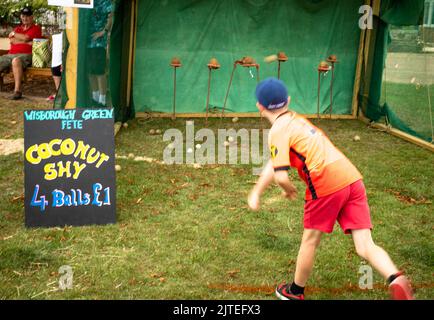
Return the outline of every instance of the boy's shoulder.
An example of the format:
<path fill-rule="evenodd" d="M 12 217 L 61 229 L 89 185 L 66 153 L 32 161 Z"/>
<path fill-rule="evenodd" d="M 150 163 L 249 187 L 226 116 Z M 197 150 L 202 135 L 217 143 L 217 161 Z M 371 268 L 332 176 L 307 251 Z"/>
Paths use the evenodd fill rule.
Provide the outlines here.
<path fill-rule="evenodd" d="M 280 115 L 276 120 L 272 126 L 270 130 L 270 133 L 274 133 L 279 132 L 283 130 L 287 131 L 293 128 L 304 118 L 293 111 L 289 111 L 285 113 Z"/>

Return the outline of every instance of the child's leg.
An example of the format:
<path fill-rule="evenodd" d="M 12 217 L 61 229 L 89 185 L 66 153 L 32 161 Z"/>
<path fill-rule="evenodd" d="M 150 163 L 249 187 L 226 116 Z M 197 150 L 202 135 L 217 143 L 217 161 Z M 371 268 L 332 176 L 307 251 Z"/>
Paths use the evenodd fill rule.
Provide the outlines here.
<path fill-rule="evenodd" d="M 295 275 L 294 280 L 295 284 L 301 287 L 305 287 L 307 281 L 310 275 L 313 268 L 315 253 L 316 249 L 320 243 L 322 232 L 318 230 L 310 229 L 305 229 L 303 235 L 297 259 Z"/>
<path fill-rule="evenodd" d="M 370 229 L 361 229 L 359 230 L 352 230 L 352 235 L 356 250 L 357 254 L 364 259 L 370 263 L 382 276 L 387 279 L 391 276 L 398 273 L 398 270 L 385 250 L 378 246 L 374 243 L 372 238 Z"/>

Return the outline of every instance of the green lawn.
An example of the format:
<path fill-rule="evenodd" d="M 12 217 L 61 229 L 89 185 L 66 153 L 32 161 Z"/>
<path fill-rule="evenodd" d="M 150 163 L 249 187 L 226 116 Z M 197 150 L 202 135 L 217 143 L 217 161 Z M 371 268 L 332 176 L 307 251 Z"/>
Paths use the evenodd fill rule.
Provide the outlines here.
<path fill-rule="evenodd" d="M 23 203 L 23 162 L 21 153 L 0 158 L 0 299 L 274 299 L 273 288 L 277 282 L 291 279 L 302 232 L 303 184 L 296 179 L 300 197 L 293 202 L 280 199 L 278 187 L 271 188 L 265 195 L 262 210 L 256 213 L 248 212 L 245 199 L 255 179 L 248 165 L 212 165 L 198 169 L 184 165 L 173 166 L 122 159 L 117 161 L 123 168 L 117 175 L 117 225 L 42 229 L 25 229 Z M 334 142 L 357 166 L 365 177 L 374 226 L 373 236 L 376 242 L 387 250 L 399 267 L 405 270 L 413 282 L 419 299 L 434 299 L 433 269 L 434 265 L 433 219 L 434 179 L 434 154 L 382 132 L 367 127 L 360 121 L 313 121 L 326 131 Z M 388 299 L 382 277 L 374 273 L 375 289 L 364 291 L 358 289 L 359 267 L 364 263 L 354 252 L 350 238 L 335 227 L 335 232 L 324 237 L 317 255 L 316 265 L 307 290 L 307 299 Z M 116 138 L 116 154 L 121 155 L 133 154 L 161 159 L 165 143 L 160 135 L 148 135 L 149 129 L 185 128 L 185 120 L 151 119 L 144 121 L 130 120 L 128 129 L 122 129 Z M 13 138 L 22 136 L 22 109 L 15 108 L 18 124 L 10 125 L 12 115 L 0 120 L 0 139 L 11 133 Z M 59 269 L 63 265 L 70 265 L 74 272 L 73 289 L 62 291 L 58 289 Z M 242 120 L 234 125 L 228 118 L 222 127 L 247 128 L 259 127 L 258 120 Z M 221 122 L 212 119 L 210 127 L 216 129 Z M 204 120 L 195 120 L 196 129 L 203 126 Z M 358 143 L 351 140 L 356 133 L 362 138 Z"/>
<path fill-rule="evenodd" d="M 431 108 L 429 104 L 428 93 L 428 85 L 408 84 L 395 83 L 387 82 L 383 82 L 382 90 L 381 105 L 386 101 L 388 105 L 405 124 L 416 132 L 427 138 L 432 137 L 432 130 L 434 114 L 434 85 L 429 86 L 431 104 Z"/>

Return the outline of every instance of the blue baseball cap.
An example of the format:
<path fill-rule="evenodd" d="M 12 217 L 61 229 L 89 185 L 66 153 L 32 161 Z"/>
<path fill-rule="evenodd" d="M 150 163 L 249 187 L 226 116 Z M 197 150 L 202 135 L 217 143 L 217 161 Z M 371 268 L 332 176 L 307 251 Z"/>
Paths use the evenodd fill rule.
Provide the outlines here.
<path fill-rule="evenodd" d="M 267 109 L 270 110 L 280 109 L 286 105 L 288 100 L 288 93 L 287 89 L 285 85 L 282 81 L 275 78 L 270 77 L 262 81 L 257 85 L 256 90 L 256 97 L 258 102 Z"/>

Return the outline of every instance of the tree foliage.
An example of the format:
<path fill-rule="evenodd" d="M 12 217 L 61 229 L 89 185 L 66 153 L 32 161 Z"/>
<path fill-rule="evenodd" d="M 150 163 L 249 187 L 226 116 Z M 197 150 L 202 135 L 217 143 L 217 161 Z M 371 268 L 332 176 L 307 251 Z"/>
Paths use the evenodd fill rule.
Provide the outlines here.
<path fill-rule="evenodd" d="M 0 23 L 5 24 L 15 24 L 19 23 L 20 11 L 25 7 L 31 7 L 33 10 L 33 14 L 36 22 L 41 23 L 44 21 L 41 21 L 48 12 L 52 12 L 54 13 L 58 11 L 59 7 L 49 6 L 47 0 L 1 0 L 2 4 L 0 6 Z"/>

